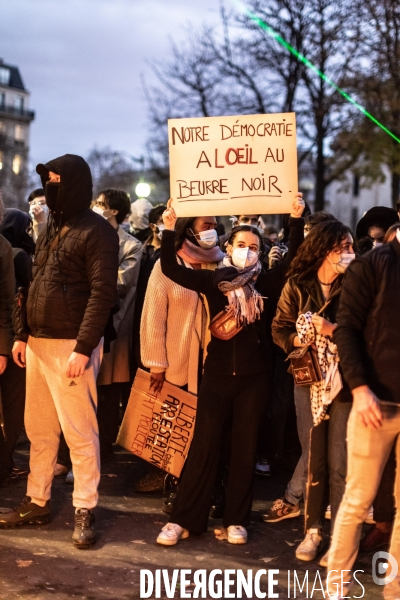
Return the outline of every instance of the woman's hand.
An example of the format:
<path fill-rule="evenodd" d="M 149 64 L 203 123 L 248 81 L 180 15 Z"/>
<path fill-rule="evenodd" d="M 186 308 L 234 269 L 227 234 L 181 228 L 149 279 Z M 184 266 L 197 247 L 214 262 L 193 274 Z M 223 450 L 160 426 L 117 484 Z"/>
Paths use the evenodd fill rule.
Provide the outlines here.
<path fill-rule="evenodd" d="M 156 394 L 162 390 L 164 384 L 165 378 L 165 372 L 158 372 L 160 373 L 151 372 L 150 375 L 150 391 L 153 391 L 154 394 Z"/>
<path fill-rule="evenodd" d="M 270 251 L 268 255 L 269 268 L 272 269 L 275 265 L 275 263 L 282 261 L 283 257 L 282 255 L 283 253 L 282 249 L 278 246 L 273 246 Z"/>
<path fill-rule="evenodd" d="M 303 194 L 299 191 L 296 195 L 292 205 L 292 210 L 290 214 L 290 217 L 295 218 L 300 218 L 302 215 L 305 207 L 305 203 L 303 199 L 302 198 Z"/>
<path fill-rule="evenodd" d="M 336 328 L 336 324 L 330 322 L 324 318 L 318 315 L 314 314 L 312 317 L 312 322 L 314 326 L 317 333 L 327 336 L 332 337 L 333 333 Z"/>
<path fill-rule="evenodd" d="M 168 230 L 174 231 L 177 218 L 174 208 L 172 206 L 172 199 L 169 199 L 167 205 L 167 209 L 163 212 L 162 217 L 165 228 Z"/>
<path fill-rule="evenodd" d="M 37 222 L 38 223 L 46 223 L 47 219 L 46 213 L 44 211 L 43 207 L 40 205 L 34 205 L 31 210 L 31 211 L 34 215 Z"/>

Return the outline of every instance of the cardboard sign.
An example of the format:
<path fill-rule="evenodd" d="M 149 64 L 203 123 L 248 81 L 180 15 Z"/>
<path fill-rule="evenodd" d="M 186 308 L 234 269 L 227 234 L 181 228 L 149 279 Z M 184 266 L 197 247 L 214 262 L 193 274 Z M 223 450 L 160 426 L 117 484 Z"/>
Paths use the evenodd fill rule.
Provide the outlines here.
<path fill-rule="evenodd" d="M 139 369 L 136 375 L 127 407 L 117 440 L 119 445 L 157 467 L 175 476 L 179 477 L 188 454 L 194 431 L 197 403 L 197 397 L 165 381 L 161 392 L 155 395 L 149 391 L 151 374 Z"/>
<path fill-rule="evenodd" d="M 170 182 L 171 196 L 177 216 L 202 216 L 289 213 L 298 187 L 296 133 L 295 113 L 266 114 L 168 120 L 170 165 Z"/>

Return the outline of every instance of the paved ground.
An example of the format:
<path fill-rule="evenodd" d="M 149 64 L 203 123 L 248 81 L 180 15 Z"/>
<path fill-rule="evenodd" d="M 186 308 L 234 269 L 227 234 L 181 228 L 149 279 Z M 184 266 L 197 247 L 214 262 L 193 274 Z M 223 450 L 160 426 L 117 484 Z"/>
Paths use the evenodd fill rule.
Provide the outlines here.
<path fill-rule="evenodd" d="M 102 470 L 99 506 L 96 510 L 98 542 L 91 550 L 75 550 L 70 540 L 73 521 L 71 502 L 72 488 L 59 479 L 54 481 L 52 507 L 53 519 L 50 525 L 0 531 L 0 600 L 13 600 L 20 597 L 29 600 L 66 600 L 72 598 L 87 600 L 132 600 L 140 597 L 139 586 L 140 569 L 168 569 L 171 574 L 173 569 L 253 569 L 279 569 L 279 598 L 323 598 L 322 592 L 311 591 L 318 569 L 322 578 L 325 571 L 316 563 L 303 563 L 295 559 L 294 550 L 302 536 L 302 518 L 288 520 L 270 526 L 260 521 L 260 515 L 283 491 L 289 473 L 274 474 L 268 480 L 256 480 L 253 510 L 253 521 L 249 530 L 249 543 L 244 546 L 235 546 L 215 539 L 213 531 L 219 522 L 210 520 L 209 532 L 199 537 L 192 537 L 169 549 L 156 546 L 155 539 L 160 528 L 168 519 L 161 511 L 162 499 L 160 495 L 140 495 L 132 492 L 132 484 L 146 469 L 144 462 L 117 448 L 116 462 L 106 464 Z M 359 577 L 366 589 L 364 599 L 377 600 L 381 598 L 381 588 L 371 583 L 371 555 L 364 555 L 356 566 L 366 572 Z M 0 489 L 0 507 L 11 507 L 25 495 L 25 481 Z M 298 591 L 295 597 L 292 588 L 288 596 L 288 570 L 296 570 L 301 582 L 308 568 L 310 583 L 308 595 Z M 17 456 L 18 466 L 27 464 L 28 448 L 19 446 Z M 361 596 L 361 587 L 354 588 L 354 594 Z M 267 592 L 267 587 L 262 577 L 261 589 Z M 160 597 L 167 597 L 162 585 Z M 179 589 L 174 598 L 181 596 Z"/>

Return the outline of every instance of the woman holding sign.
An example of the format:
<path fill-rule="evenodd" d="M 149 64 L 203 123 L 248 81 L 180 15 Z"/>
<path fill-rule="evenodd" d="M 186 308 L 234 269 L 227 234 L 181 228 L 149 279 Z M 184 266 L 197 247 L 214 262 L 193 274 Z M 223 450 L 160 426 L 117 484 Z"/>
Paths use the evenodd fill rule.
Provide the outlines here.
<path fill-rule="evenodd" d="M 208 516 L 224 430 L 229 425 L 231 438 L 231 454 L 226 504 L 223 522 L 230 543 L 242 544 L 247 542 L 247 532 L 245 528 L 249 523 L 252 499 L 252 489 L 258 430 L 267 392 L 265 373 L 267 356 L 266 352 L 264 316 L 264 298 L 275 294 L 273 271 L 263 272 L 260 260 L 263 241 L 258 229 L 247 225 L 234 228 L 229 238 L 223 267 L 214 271 L 185 269 L 175 259 L 175 230 L 176 216 L 170 200 L 163 216 L 165 226 L 161 250 L 161 267 L 164 274 L 177 284 L 206 296 L 210 315 L 211 340 L 208 346 L 203 376 L 199 392 L 195 431 L 187 462 L 170 521 L 159 534 L 157 542 L 163 545 L 172 545 L 189 536 L 189 532 L 201 533 L 207 529 Z M 293 203 L 291 218 L 300 218 L 305 206 L 301 194 L 297 194 Z"/>

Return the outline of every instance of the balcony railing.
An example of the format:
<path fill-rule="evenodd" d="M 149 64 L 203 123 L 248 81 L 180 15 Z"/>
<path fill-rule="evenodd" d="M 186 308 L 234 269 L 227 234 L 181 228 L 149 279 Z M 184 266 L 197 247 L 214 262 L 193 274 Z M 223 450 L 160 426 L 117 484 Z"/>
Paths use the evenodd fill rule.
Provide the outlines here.
<path fill-rule="evenodd" d="M 7 106 L 3 104 L 0 104 L 0 114 L 3 113 L 3 114 L 12 115 L 18 117 L 27 118 L 31 120 L 33 120 L 35 115 L 34 111 L 26 110 L 19 108 L 18 108 L 11 106 Z"/>

